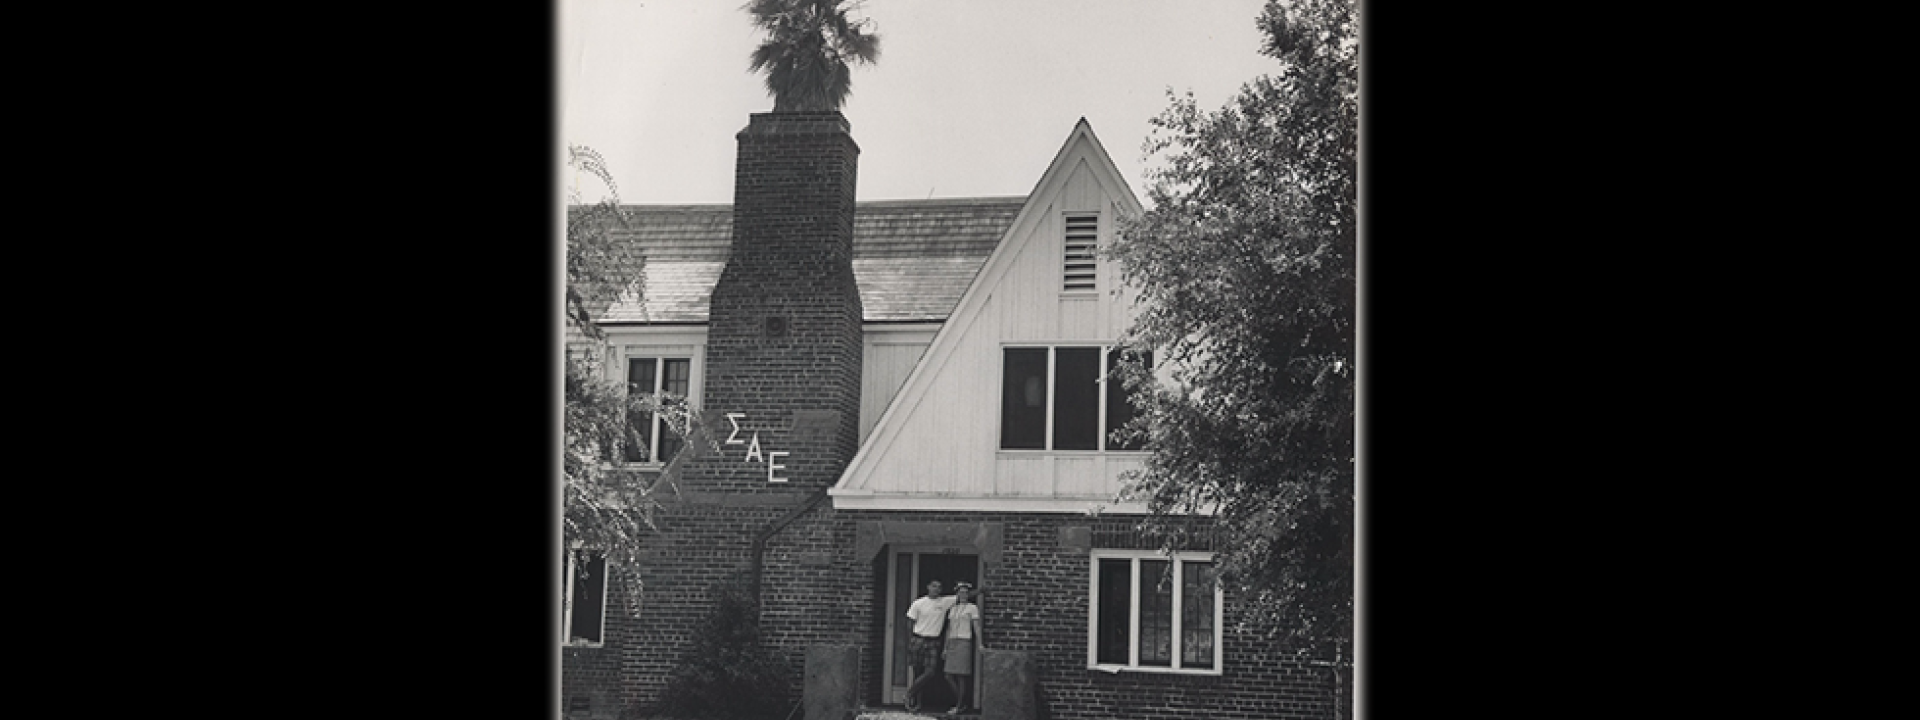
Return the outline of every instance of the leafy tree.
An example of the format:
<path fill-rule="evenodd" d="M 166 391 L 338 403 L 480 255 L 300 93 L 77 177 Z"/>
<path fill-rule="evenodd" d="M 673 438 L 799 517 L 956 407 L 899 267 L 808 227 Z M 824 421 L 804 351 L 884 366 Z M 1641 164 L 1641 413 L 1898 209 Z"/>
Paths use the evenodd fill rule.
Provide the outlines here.
<path fill-rule="evenodd" d="M 841 7 L 846 0 L 751 0 L 745 7 L 752 16 L 754 24 L 766 32 L 768 37 L 752 52 L 750 72 L 766 71 L 766 87 L 775 99 L 774 112 L 838 110 L 851 88 L 850 62 L 871 64 L 879 57 L 879 36 L 870 30 L 871 20 L 851 20 L 847 15 L 854 6 Z"/>
<path fill-rule="evenodd" d="M 594 323 L 593 314 L 642 281 L 637 260 L 611 232 L 629 220 L 619 204 L 615 183 L 598 153 L 587 147 L 569 147 L 568 167 L 601 179 L 609 191 L 604 199 L 585 205 L 577 185 L 569 186 L 564 311 L 570 338 L 564 362 L 563 395 L 563 538 L 569 547 L 582 546 L 586 552 L 605 554 L 607 572 L 626 576 L 628 610 L 637 607 L 638 580 L 627 571 L 636 566 L 643 532 L 651 525 L 651 500 L 614 469 L 628 435 L 628 397 L 620 386 L 604 379 L 600 361 L 604 334 Z"/>
<path fill-rule="evenodd" d="M 1300 650 L 1351 639 L 1353 584 L 1357 86 L 1356 0 L 1270 0 L 1256 22 L 1265 37 L 1262 53 L 1280 61 L 1279 72 L 1256 78 L 1219 111 L 1201 111 L 1189 92 L 1156 118 L 1145 151 L 1165 155 L 1164 166 L 1149 172 L 1152 210 L 1125 224 L 1110 254 L 1141 293 L 1141 313 L 1121 341 L 1170 362 L 1172 386 L 1155 386 L 1137 358 L 1117 369 L 1141 412 L 1121 433 L 1145 438 L 1152 453 L 1144 468 L 1129 477 L 1129 492 L 1154 510 L 1146 525 L 1173 542 L 1188 526 L 1172 518 L 1209 507 L 1217 511 L 1216 561 L 1221 580 L 1245 599 L 1243 620 L 1271 624 Z"/>
<path fill-rule="evenodd" d="M 601 200 L 584 204 L 577 186 L 568 188 L 565 318 L 571 336 L 564 363 L 563 400 L 563 538 L 570 548 L 578 543 L 585 551 L 605 555 L 608 572 L 626 579 L 626 608 L 635 611 L 641 584 L 635 572 L 645 535 L 657 529 L 652 516 L 658 506 L 653 493 L 664 485 L 672 487 L 685 458 L 676 458 L 654 479 L 620 469 L 625 443 L 644 443 L 627 419 L 635 412 L 659 413 L 669 430 L 693 442 L 711 443 L 698 417 L 676 396 L 632 393 L 605 379 L 602 366 L 604 334 L 594 322 L 594 313 L 618 299 L 639 299 L 643 290 L 643 259 L 633 247 L 615 237 L 613 231 L 631 220 L 619 204 L 616 185 L 598 153 L 587 147 L 569 147 L 569 167 L 603 180 L 609 192 Z"/>

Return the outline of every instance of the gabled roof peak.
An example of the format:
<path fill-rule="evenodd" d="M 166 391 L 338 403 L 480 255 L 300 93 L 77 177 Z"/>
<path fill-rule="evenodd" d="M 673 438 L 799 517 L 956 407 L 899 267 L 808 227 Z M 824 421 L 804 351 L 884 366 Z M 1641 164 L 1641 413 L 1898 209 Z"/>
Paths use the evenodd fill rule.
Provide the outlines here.
<path fill-rule="evenodd" d="M 1027 247 L 1052 248 L 1053 237 L 1045 232 L 1056 217 L 1054 210 L 1097 208 L 1121 216 L 1136 216 L 1143 210 L 1084 117 L 1078 120 L 976 274 L 972 275 L 952 310 L 931 341 L 829 494 L 844 497 L 872 496 L 876 488 L 898 481 L 898 477 L 876 475 L 876 470 L 902 433 L 922 400 L 928 395 L 949 362 L 996 364 L 1000 359 L 960 351 L 969 333 L 999 333 L 981 328 L 991 323 L 976 323 L 1001 284 L 1010 276 L 1020 278 L 1013 282 L 1028 282 L 1014 270 Z M 1080 205 L 1070 208 L 1062 204 L 1076 178 L 1082 178 Z M 997 334 L 985 346 L 997 349 L 999 342 L 1016 335 Z M 1059 290 L 1056 284 L 1053 290 L 1029 297 L 1043 297 Z M 1079 502 L 1082 498 L 1067 498 L 1068 506 Z M 899 491 L 897 484 L 885 492 Z M 1009 495 L 1009 502 L 1023 499 Z M 878 476 L 886 479 L 870 484 Z M 1091 315 L 1081 320 L 1094 322 Z M 1074 338 L 1092 337 L 1081 333 Z"/>
<path fill-rule="evenodd" d="M 1029 198 L 1038 196 L 1049 181 L 1057 178 L 1064 179 L 1064 173 L 1071 173 L 1071 168 L 1065 167 L 1066 159 L 1074 150 L 1076 143 L 1083 141 L 1091 146 L 1086 159 L 1099 165 L 1125 190 L 1117 195 L 1128 211 L 1136 214 L 1144 211 L 1130 185 L 1114 163 L 1085 116 L 1081 116 L 1060 147 L 1032 191 L 1028 194 Z"/>

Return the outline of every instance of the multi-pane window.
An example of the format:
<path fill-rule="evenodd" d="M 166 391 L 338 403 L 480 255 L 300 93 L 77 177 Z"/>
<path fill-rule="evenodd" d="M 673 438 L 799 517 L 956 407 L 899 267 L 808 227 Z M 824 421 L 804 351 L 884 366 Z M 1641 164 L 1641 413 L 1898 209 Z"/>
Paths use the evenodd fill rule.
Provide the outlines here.
<path fill-rule="evenodd" d="M 1061 346 L 1057 347 L 1009 347 L 1004 350 L 1001 449 L 1062 450 L 1139 450 L 1139 444 L 1117 445 L 1110 440 L 1112 432 L 1136 414 L 1122 382 L 1110 376 L 1119 352 L 1099 346 Z"/>
<path fill-rule="evenodd" d="M 665 393 L 685 401 L 689 393 L 692 363 L 690 358 L 628 357 L 627 362 L 627 388 L 630 395 L 649 395 Z M 629 412 L 628 421 L 632 431 L 623 453 L 627 462 L 664 462 L 670 460 L 683 444 L 682 440 L 665 425 L 665 421 L 654 412 Z"/>
<path fill-rule="evenodd" d="M 1209 553 L 1178 553 L 1171 559 L 1157 551 L 1119 550 L 1095 550 L 1093 554 L 1089 660 L 1090 666 L 1182 672 L 1219 673 L 1221 660 L 1220 635 L 1221 597 Z"/>
<path fill-rule="evenodd" d="M 601 553 L 576 549 L 566 553 L 563 583 L 563 636 L 569 645 L 600 645 L 603 640 L 604 613 L 607 585 L 606 579 L 607 571 L 605 558 Z"/>

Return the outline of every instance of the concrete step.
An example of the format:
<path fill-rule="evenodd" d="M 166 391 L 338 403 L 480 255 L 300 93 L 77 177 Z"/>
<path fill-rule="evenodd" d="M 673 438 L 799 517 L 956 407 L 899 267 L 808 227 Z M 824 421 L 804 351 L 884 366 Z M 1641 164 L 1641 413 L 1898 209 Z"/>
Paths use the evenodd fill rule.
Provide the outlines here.
<path fill-rule="evenodd" d="M 901 708 L 861 708 L 852 714 L 853 720 L 931 720 L 941 718 L 951 718 L 956 716 L 947 714 L 946 709 L 932 710 L 924 709 L 918 712 L 911 712 Z M 981 715 L 977 709 L 972 710 L 964 710 L 957 717 L 977 720 Z"/>

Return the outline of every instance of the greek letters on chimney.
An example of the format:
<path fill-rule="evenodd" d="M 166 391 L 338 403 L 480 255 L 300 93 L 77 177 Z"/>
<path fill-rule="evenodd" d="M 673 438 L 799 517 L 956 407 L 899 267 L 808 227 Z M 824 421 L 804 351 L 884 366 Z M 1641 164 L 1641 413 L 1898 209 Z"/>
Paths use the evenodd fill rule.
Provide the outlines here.
<path fill-rule="evenodd" d="M 776 476 L 776 472 L 785 469 L 785 465 L 779 464 L 775 461 L 789 455 L 789 451 L 768 451 L 763 454 L 757 432 L 753 433 L 751 441 L 739 439 L 738 434 L 741 430 L 739 422 L 747 416 L 743 413 L 730 413 L 724 414 L 731 426 L 731 431 L 724 444 L 729 445 L 748 445 L 743 461 L 748 462 L 763 462 L 767 464 L 768 482 L 787 482 L 788 478 Z"/>

